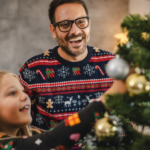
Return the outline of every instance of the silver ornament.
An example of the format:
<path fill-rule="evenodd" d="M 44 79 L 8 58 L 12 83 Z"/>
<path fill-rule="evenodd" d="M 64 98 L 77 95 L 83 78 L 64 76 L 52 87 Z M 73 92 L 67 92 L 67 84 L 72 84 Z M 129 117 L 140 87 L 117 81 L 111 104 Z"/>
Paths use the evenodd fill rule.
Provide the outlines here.
<path fill-rule="evenodd" d="M 131 43 L 129 42 L 127 42 L 126 45 L 127 48 L 130 48 L 131 47 Z"/>
<path fill-rule="evenodd" d="M 106 68 L 107 75 L 112 78 L 119 80 L 122 80 L 126 78 L 129 73 L 130 68 L 127 62 L 123 59 L 118 56 L 120 55 L 116 55 L 116 58 L 113 59 L 108 62 Z"/>

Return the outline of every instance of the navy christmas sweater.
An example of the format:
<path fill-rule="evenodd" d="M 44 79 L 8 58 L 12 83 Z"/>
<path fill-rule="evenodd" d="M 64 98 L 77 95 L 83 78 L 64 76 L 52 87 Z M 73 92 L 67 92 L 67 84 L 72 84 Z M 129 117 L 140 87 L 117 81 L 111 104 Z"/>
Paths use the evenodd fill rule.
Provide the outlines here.
<path fill-rule="evenodd" d="M 112 84 L 114 80 L 107 76 L 105 68 L 108 61 L 115 57 L 112 53 L 93 47 L 88 46 L 88 53 L 87 57 L 83 60 L 79 62 L 70 62 L 62 58 L 57 52 L 58 46 L 53 49 L 48 50 L 41 54 L 33 57 L 26 62 L 20 70 L 20 80 L 22 84 L 25 88 L 26 93 L 29 95 L 32 101 L 32 119 L 33 117 L 32 125 L 37 127 L 41 131 L 47 130 L 54 127 L 57 123 L 85 107 L 87 105 L 94 99 L 97 98 L 105 92 Z"/>

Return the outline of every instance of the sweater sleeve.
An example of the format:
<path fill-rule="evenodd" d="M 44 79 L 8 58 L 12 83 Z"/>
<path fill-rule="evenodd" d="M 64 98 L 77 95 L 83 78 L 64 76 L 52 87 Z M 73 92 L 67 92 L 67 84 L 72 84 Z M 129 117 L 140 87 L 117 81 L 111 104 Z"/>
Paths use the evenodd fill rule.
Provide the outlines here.
<path fill-rule="evenodd" d="M 0 150 L 9 150 L 11 149 L 16 150 L 39 150 L 44 149 L 42 150 L 61 149 L 68 149 L 72 147 L 77 141 L 85 136 L 90 130 L 94 122 L 96 121 L 95 114 L 99 114 L 100 117 L 105 112 L 105 108 L 103 104 L 100 102 L 93 102 L 87 106 L 82 110 L 72 116 L 70 116 L 66 119 L 57 125 L 52 131 L 48 131 L 41 134 L 26 138 L 8 138 L 1 140 L 0 141 Z M 10 148 L 10 149 L 8 149 L 6 148 Z"/>

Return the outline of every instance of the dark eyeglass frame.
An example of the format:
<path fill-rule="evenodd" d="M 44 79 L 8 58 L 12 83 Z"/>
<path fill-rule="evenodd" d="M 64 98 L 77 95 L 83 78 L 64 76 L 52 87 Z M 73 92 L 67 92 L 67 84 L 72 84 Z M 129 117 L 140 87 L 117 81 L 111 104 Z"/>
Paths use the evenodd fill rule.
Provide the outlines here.
<path fill-rule="evenodd" d="M 66 20 L 58 22 L 53 24 L 54 27 L 58 26 L 59 30 L 62 32 L 68 32 L 72 29 L 72 25 L 74 22 L 79 29 L 84 29 L 88 27 L 89 25 L 89 21 L 90 17 L 86 16 L 87 17 L 76 18 L 78 19 L 72 20 Z M 71 22 L 71 26 L 69 30 L 65 31 L 62 31 L 60 28 L 59 24 L 65 21 L 67 21 Z M 77 26 L 76 21 L 80 19 L 84 19 L 85 18 L 88 20 L 88 23 L 86 27 L 82 28 L 78 27 L 78 24 Z"/>

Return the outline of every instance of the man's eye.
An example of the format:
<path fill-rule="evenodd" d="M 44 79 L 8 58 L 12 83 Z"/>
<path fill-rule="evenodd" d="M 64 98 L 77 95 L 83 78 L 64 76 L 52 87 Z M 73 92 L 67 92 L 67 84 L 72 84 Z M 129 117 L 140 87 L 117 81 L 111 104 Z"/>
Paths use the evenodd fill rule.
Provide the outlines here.
<path fill-rule="evenodd" d="M 69 22 L 67 21 L 63 21 L 65 22 L 62 22 L 58 25 L 63 26 L 68 26 L 69 24 Z"/>
<path fill-rule="evenodd" d="M 86 22 L 83 20 L 79 20 L 78 23 L 81 24 Z"/>
<path fill-rule="evenodd" d="M 12 96 L 16 94 L 16 92 L 14 91 L 12 92 L 11 93 L 10 91 L 9 96 Z"/>

